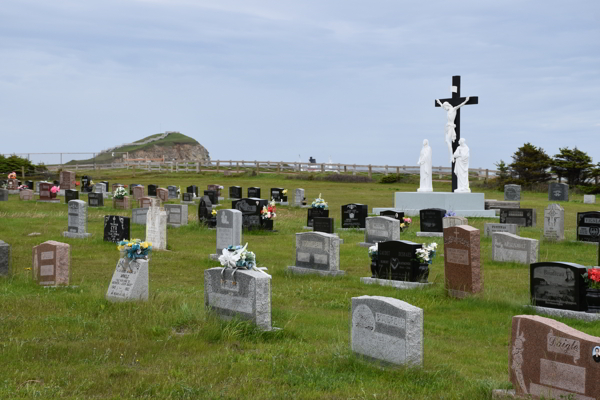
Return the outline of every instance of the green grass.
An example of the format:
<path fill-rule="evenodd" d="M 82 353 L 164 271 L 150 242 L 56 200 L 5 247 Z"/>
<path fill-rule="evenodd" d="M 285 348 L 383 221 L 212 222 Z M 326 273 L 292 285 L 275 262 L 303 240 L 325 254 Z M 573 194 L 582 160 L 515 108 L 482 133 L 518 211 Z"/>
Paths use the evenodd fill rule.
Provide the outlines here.
<path fill-rule="evenodd" d="M 480 238 L 485 292 L 466 300 L 454 300 L 445 295 L 443 258 L 437 257 L 431 267 L 430 280 L 437 284 L 424 290 L 404 290 L 360 284 L 359 278 L 370 275 L 368 251 L 356 245 L 365 238 L 359 231 L 339 231 L 345 242 L 340 249 L 340 266 L 348 275 L 333 279 L 314 276 L 290 276 L 285 270 L 295 260 L 295 235 L 306 224 L 306 210 L 279 206 L 273 234 L 245 233 L 243 239 L 272 276 L 272 318 L 278 332 L 262 332 L 242 320 L 223 322 L 204 310 L 203 270 L 219 265 L 207 258 L 215 249 L 215 232 L 196 225 L 196 209 L 190 209 L 190 225 L 168 229 L 168 252 L 154 252 L 150 265 L 150 301 L 114 304 L 103 299 L 119 255 L 114 244 L 102 242 L 104 214 L 129 214 L 109 207 L 89 210 L 88 230 L 94 237 L 83 240 L 61 238 L 67 223 L 66 205 L 22 202 L 12 195 L 8 202 L 0 202 L 0 239 L 12 245 L 13 277 L 0 280 L 0 331 L 1 399 L 120 399 L 125 398 L 160 399 L 490 399 L 492 388 L 509 388 L 508 357 L 512 316 L 528 312 L 522 306 L 529 302 L 529 266 L 491 261 L 491 238 Z M 424 368 L 382 367 L 356 357 L 349 350 L 349 310 L 352 296 L 377 295 L 398 298 L 424 310 Z M 272 187 L 288 187 L 290 199 L 296 187 L 304 187 L 308 201 L 322 194 L 339 226 L 341 205 L 353 202 L 368 204 L 369 208 L 392 206 L 394 191 L 416 191 L 416 184 L 347 183 L 289 180 L 274 174 L 227 176 L 212 173 L 162 174 L 137 173 L 135 178 L 125 171 L 89 172 L 96 181 L 168 185 L 174 183 L 184 188 L 194 183 L 201 188 L 213 183 L 223 184 L 226 198 L 228 185 L 260 186 L 265 194 Z M 57 240 L 71 244 L 71 284 L 69 288 L 42 288 L 31 281 L 32 247 L 48 240 Z M 572 196 L 574 201 L 565 204 L 565 243 L 540 242 L 540 259 L 595 265 L 596 246 L 569 242 L 575 239 L 575 213 L 593 208 L 578 201 L 583 196 Z M 548 205 L 547 194 L 524 192 L 521 206 L 538 208 L 538 227 L 521 229 L 521 236 L 542 239 L 543 209 Z M 600 325 L 563 319 L 567 325 L 599 337 Z M 401 239 L 430 243 L 416 236 L 418 218 L 414 218 L 414 225 Z M 132 237 L 144 238 L 145 227 L 132 224 Z M 482 231 L 486 219 L 472 218 L 469 223 Z M 449 191 L 449 184 L 434 182 L 435 191 Z M 503 199 L 502 193 L 486 191 L 486 198 Z M 438 237 L 439 250 L 443 253 L 443 241 Z M 37 231 L 41 236 L 26 236 Z"/>

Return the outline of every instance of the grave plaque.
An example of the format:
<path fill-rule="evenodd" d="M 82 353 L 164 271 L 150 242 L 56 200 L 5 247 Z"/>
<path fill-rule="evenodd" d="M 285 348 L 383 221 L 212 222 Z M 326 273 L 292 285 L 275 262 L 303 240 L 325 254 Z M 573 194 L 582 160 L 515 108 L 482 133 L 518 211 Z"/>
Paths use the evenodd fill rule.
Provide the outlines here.
<path fill-rule="evenodd" d="M 216 221 L 217 225 L 216 244 L 216 255 L 217 257 L 221 255 L 223 250 L 230 246 L 236 246 L 241 245 L 242 237 L 242 211 L 231 209 L 224 209 L 217 212 Z"/>
<path fill-rule="evenodd" d="M 60 188 L 63 190 L 74 189 L 76 188 L 75 183 L 75 173 L 76 172 L 64 170 L 60 172 Z"/>
<path fill-rule="evenodd" d="M 261 228 L 264 222 L 261 216 L 260 212 L 264 206 L 268 206 L 268 201 L 263 199 L 255 198 L 246 198 L 238 200 L 232 202 L 232 208 L 238 210 L 242 212 L 243 223 L 243 227 L 249 229 L 256 229 Z"/>
<path fill-rule="evenodd" d="M 172 204 L 170 205 L 168 204 L 163 206 L 167 214 L 167 226 L 178 227 L 188 224 L 188 206 L 180 204 Z"/>
<path fill-rule="evenodd" d="M 156 191 L 156 197 L 162 202 L 167 202 L 169 199 L 169 192 L 167 189 L 161 188 L 157 188 Z"/>
<path fill-rule="evenodd" d="M 460 298 L 466 297 L 470 294 L 481 292 L 483 289 L 483 275 L 481 270 L 480 257 L 480 234 L 479 230 L 467 225 L 444 228 L 444 253 L 446 288 L 450 296 Z"/>
<path fill-rule="evenodd" d="M 539 244 L 538 240 L 520 237 L 510 233 L 505 233 L 497 232 L 492 235 L 492 257 L 493 261 L 508 262 L 516 262 L 529 265 L 538 261 L 539 249 Z"/>
<path fill-rule="evenodd" d="M 234 316 L 251 321 L 260 328 L 264 330 L 272 330 L 271 323 L 271 278 L 263 273 L 251 270 L 238 269 L 234 275 L 234 270 L 228 267 L 224 272 L 222 268 L 212 268 L 204 271 L 204 291 L 205 307 L 210 309 L 223 319 L 230 319 Z"/>
<path fill-rule="evenodd" d="M 248 190 L 248 198 L 260 198 L 261 196 L 261 192 L 260 187 L 249 187 Z"/>
<path fill-rule="evenodd" d="M 564 240 L 564 209 L 560 205 L 556 204 L 550 204 L 544 211 L 544 236 L 546 239 L 559 241 Z"/>
<path fill-rule="evenodd" d="M 536 225 L 537 213 L 536 209 L 500 209 L 500 223 L 515 224 L 519 226 L 526 227 L 535 227 Z"/>
<path fill-rule="evenodd" d="M 26 200 L 24 201 L 33 200 L 34 196 L 34 192 L 32 190 L 26 189 L 24 189 L 19 192 L 19 196 L 20 200 Z M 1 198 L 1 194 L 0 196 Z"/>
<path fill-rule="evenodd" d="M 218 199 L 217 192 L 212 190 L 204 190 L 204 196 L 208 196 L 208 197 L 210 200 L 212 205 L 217 205 L 218 203 Z"/>
<path fill-rule="evenodd" d="M 321 217 L 317 217 L 313 219 L 313 231 L 315 232 L 319 232 L 331 234 L 334 234 L 334 218 Z"/>
<path fill-rule="evenodd" d="M 520 315 L 512 317 L 512 334 L 509 352 L 509 366 L 510 380 L 519 398 L 530 398 L 591 400 L 600 398 L 600 383 L 598 372 L 600 368 L 600 338 L 586 334 L 555 320 L 533 315 Z"/>
<path fill-rule="evenodd" d="M 71 200 L 68 204 L 68 230 L 62 233 L 64 237 L 75 238 L 85 238 L 91 236 L 91 234 L 87 232 L 87 206 L 86 202 L 79 200 Z"/>
<path fill-rule="evenodd" d="M 243 197 L 242 192 L 242 187 L 238 186 L 232 186 L 230 187 L 229 188 L 229 195 L 230 199 L 240 199 Z"/>
<path fill-rule="evenodd" d="M 366 218 L 368 215 L 368 206 L 363 204 L 351 203 L 352 204 L 342 205 L 341 208 L 341 216 L 342 220 L 341 224 L 343 229 L 365 229 Z"/>
<path fill-rule="evenodd" d="M 146 241 L 151 242 L 153 246 L 153 250 L 166 250 L 167 246 L 167 213 L 163 210 L 161 210 L 159 201 L 157 199 L 153 199 L 151 205 L 148 210 L 146 221 Z"/>
<path fill-rule="evenodd" d="M 296 190 L 295 188 L 294 205 L 297 206 L 301 206 L 306 204 L 305 199 L 305 190 L 302 188 L 297 188 Z"/>
<path fill-rule="evenodd" d="M 282 203 L 288 202 L 288 200 L 287 195 L 283 195 L 284 188 L 271 188 L 271 198 L 276 202 L 284 202 Z"/>
<path fill-rule="evenodd" d="M 294 273 L 315 273 L 327 276 L 336 276 L 345 274 L 345 271 L 340 271 L 339 266 L 339 238 L 335 235 L 318 232 L 304 232 L 302 233 L 296 233 L 296 260 L 294 266 L 289 266 L 288 270 Z"/>
<path fill-rule="evenodd" d="M 121 301 L 148 300 L 149 285 L 148 268 L 148 260 L 141 259 L 135 260 L 128 259 L 124 252 L 118 262 L 110 284 L 106 294 L 106 300 L 116 302 Z"/>
<path fill-rule="evenodd" d="M 444 233 L 443 220 L 446 210 L 437 208 L 421 209 L 420 212 L 420 232 L 425 232 Z"/>
<path fill-rule="evenodd" d="M 520 201 L 521 199 L 521 186 L 519 185 L 513 184 L 509 184 L 504 186 L 504 200 L 507 201 Z"/>
<path fill-rule="evenodd" d="M 354 353 L 372 360 L 399 365 L 422 366 L 423 362 L 423 310 L 398 299 L 379 296 L 361 296 L 352 298 L 351 323 L 351 349 Z"/>
<path fill-rule="evenodd" d="M 72 200 L 79 200 L 79 192 L 76 190 L 69 189 L 65 190 L 65 203 L 67 204 Z"/>
<path fill-rule="evenodd" d="M 0 239 L 0 276 L 11 276 L 11 246 Z"/>
<path fill-rule="evenodd" d="M 589 212 L 581 212 L 577 213 L 577 240 L 585 242 L 600 242 L 600 212 L 594 211 Z"/>
<path fill-rule="evenodd" d="M 134 208 L 136 209 L 132 209 L 132 220 L 133 224 L 146 225 L 146 221 L 148 210 L 148 208 Z"/>
<path fill-rule="evenodd" d="M 562 183 L 552 182 L 549 184 L 548 199 L 550 201 L 569 201 L 569 185 Z"/>
<path fill-rule="evenodd" d="M 178 193 L 178 188 L 177 186 L 169 185 L 171 186 L 167 186 L 168 194 L 168 199 L 178 199 L 179 197 Z"/>
<path fill-rule="evenodd" d="M 196 185 L 192 185 L 188 187 L 187 186 L 186 191 L 187 193 L 191 193 L 195 195 L 195 197 L 198 197 L 198 187 Z"/>
<path fill-rule="evenodd" d="M 70 244 L 62 243 L 55 241 L 47 241 L 33 248 L 33 280 L 44 286 L 50 286 L 69 285 L 70 252 Z"/>
<path fill-rule="evenodd" d="M 313 227 L 313 220 L 318 217 L 321 218 L 325 218 L 329 217 L 329 211 L 328 209 L 318 208 L 311 208 L 307 209 L 307 227 Z"/>
<path fill-rule="evenodd" d="M 103 207 L 104 205 L 104 201 L 103 203 L 104 198 L 102 193 L 91 193 L 91 191 L 88 195 L 88 205 L 91 207 Z"/>
<path fill-rule="evenodd" d="M 358 244 L 364 247 L 369 247 L 378 242 L 385 242 L 389 241 L 400 240 L 400 222 L 394 218 L 377 216 L 378 217 L 367 217 L 365 224 L 365 237 L 364 242 Z"/>
<path fill-rule="evenodd" d="M 422 267 L 416 257 L 416 250 L 422 248 L 422 244 L 418 244 L 410 241 L 396 240 L 378 243 L 378 259 L 375 265 L 372 264 L 372 278 L 413 282 L 426 281 L 428 276 L 428 267 Z"/>
<path fill-rule="evenodd" d="M 382 216 L 390 217 L 396 219 L 402 223 L 404 222 L 404 218 L 405 214 L 406 213 L 392 210 L 384 210 L 386 211 L 381 211 L 379 215 Z"/>
<path fill-rule="evenodd" d="M 587 286 L 582 275 L 586 272 L 586 268 L 580 264 L 561 262 L 538 262 L 530 265 L 530 277 L 531 299 L 533 304 L 537 306 L 576 311 L 587 311 L 587 306 L 585 295 Z"/>
<path fill-rule="evenodd" d="M 513 234 L 518 235 L 519 231 L 518 226 L 515 224 L 488 223 L 487 223 L 484 223 L 484 236 L 488 237 L 492 235 L 493 233 L 498 232 L 509 233 Z"/>
<path fill-rule="evenodd" d="M 130 240 L 130 218 L 121 216 L 111 215 L 106 215 L 104 218 L 104 241 L 118 243 L 123 240 Z"/>
<path fill-rule="evenodd" d="M 142 185 L 137 185 L 131 190 L 133 190 L 133 194 L 134 200 L 138 201 L 140 199 L 144 197 L 144 186 Z"/>
<path fill-rule="evenodd" d="M 160 187 L 157 185 L 151 184 L 149 185 L 148 186 L 148 196 L 156 197 L 156 190 Z"/>

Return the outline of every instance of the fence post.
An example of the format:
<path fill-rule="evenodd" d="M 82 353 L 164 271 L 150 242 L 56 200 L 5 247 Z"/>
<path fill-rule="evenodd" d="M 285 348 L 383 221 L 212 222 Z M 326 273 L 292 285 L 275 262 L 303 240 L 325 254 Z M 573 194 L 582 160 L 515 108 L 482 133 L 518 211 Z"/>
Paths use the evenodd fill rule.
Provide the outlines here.
<path fill-rule="evenodd" d="M 24 166 L 21 167 L 22 176 L 23 180 L 25 177 L 25 170 Z"/>
<path fill-rule="evenodd" d="M 385 174 L 387 177 L 388 173 L 388 167 L 386 164 L 385 169 Z"/>
<path fill-rule="evenodd" d="M 489 178 L 489 169 L 486 169 L 486 180 L 490 179 Z"/>
<path fill-rule="evenodd" d="M 368 176 L 370 180 L 372 177 L 372 166 L 373 165 L 369 164 L 368 169 Z"/>
<path fill-rule="evenodd" d="M 347 170 L 347 165 L 344 165 L 344 171 L 346 174 Z"/>
<path fill-rule="evenodd" d="M 194 163 L 196 164 L 196 173 L 199 173 L 200 171 L 200 162 L 198 162 Z"/>
<path fill-rule="evenodd" d="M 279 162 L 277 166 L 277 170 L 279 174 L 281 171 L 281 162 Z"/>
<path fill-rule="evenodd" d="M 173 173 L 173 163 L 171 163 L 170 166 L 170 172 Z M 178 169 L 178 164 L 177 167 Z"/>
<path fill-rule="evenodd" d="M 236 173 L 239 173 L 239 161 L 236 161 Z"/>
<path fill-rule="evenodd" d="M 220 161 L 217 161 L 216 166 L 216 172 L 219 173 Z"/>
<path fill-rule="evenodd" d="M 133 164 L 132 167 L 133 177 L 135 177 L 135 171 L 136 167 L 135 169 L 135 164 Z"/>
<path fill-rule="evenodd" d="M 256 174 L 259 174 L 259 161 L 258 163 L 255 159 L 256 169 Z"/>
<path fill-rule="evenodd" d="M 353 167 L 353 176 L 357 175 L 356 174 L 356 164 L 354 164 Z"/>

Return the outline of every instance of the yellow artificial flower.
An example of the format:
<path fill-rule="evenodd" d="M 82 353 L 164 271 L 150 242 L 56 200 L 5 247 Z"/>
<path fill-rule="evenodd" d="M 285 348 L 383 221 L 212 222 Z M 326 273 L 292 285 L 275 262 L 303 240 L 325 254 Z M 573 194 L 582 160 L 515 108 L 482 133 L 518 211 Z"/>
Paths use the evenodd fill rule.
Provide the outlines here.
<path fill-rule="evenodd" d="M 128 248 L 129 247 L 132 247 L 133 243 L 131 242 L 127 243 Z"/>
<path fill-rule="evenodd" d="M 147 242 L 148 246 L 152 246 L 152 242 Z"/>
<path fill-rule="evenodd" d="M 288 190 L 287 192 L 287 189 L 284 189 L 282 192 L 284 195 L 287 194 Z"/>
<path fill-rule="evenodd" d="M 143 242 L 139 245 L 143 248 L 147 248 L 148 247 L 148 243 L 147 242 Z"/>
<path fill-rule="evenodd" d="M 405 227 L 405 225 L 406 224 L 402 223 L 401 222 L 400 227 L 404 228 L 402 227 Z"/>
<path fill-rule="evenodd" d="M 211 214 L 214 215 L 218 214 L 217 213 L 217 211 L 216 210 L 212 210 Z"/>
<path fill-rule="evenodd" d="M 120 246 L 120 245 L 117 247 L 119 251 L 122 251 L 124 248 L 124 246 Z"/>

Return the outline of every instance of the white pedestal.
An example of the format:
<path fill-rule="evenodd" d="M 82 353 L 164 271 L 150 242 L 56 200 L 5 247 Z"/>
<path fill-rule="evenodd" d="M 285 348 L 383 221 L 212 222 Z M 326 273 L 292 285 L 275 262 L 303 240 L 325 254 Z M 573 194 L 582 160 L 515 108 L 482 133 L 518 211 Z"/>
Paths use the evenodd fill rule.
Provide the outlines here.
<path fill-rule="evenodd" d="M 472 217 L 498 218 L 495 214 L 495 210 L 485 210 L 484 203 L 485 199 L 483 193 L 463 193 L 441 192 L 395 192 L 395 198 L 394 207 L 386 208 L 373 208 L 373 213 L 377 215 L 382 211 L 389 210 L 395 210 L 404 212 L 406 216 L 419 216 L 420 209 L 435 208 L 439 208 L 454 211 L 457 216 Z"/>

